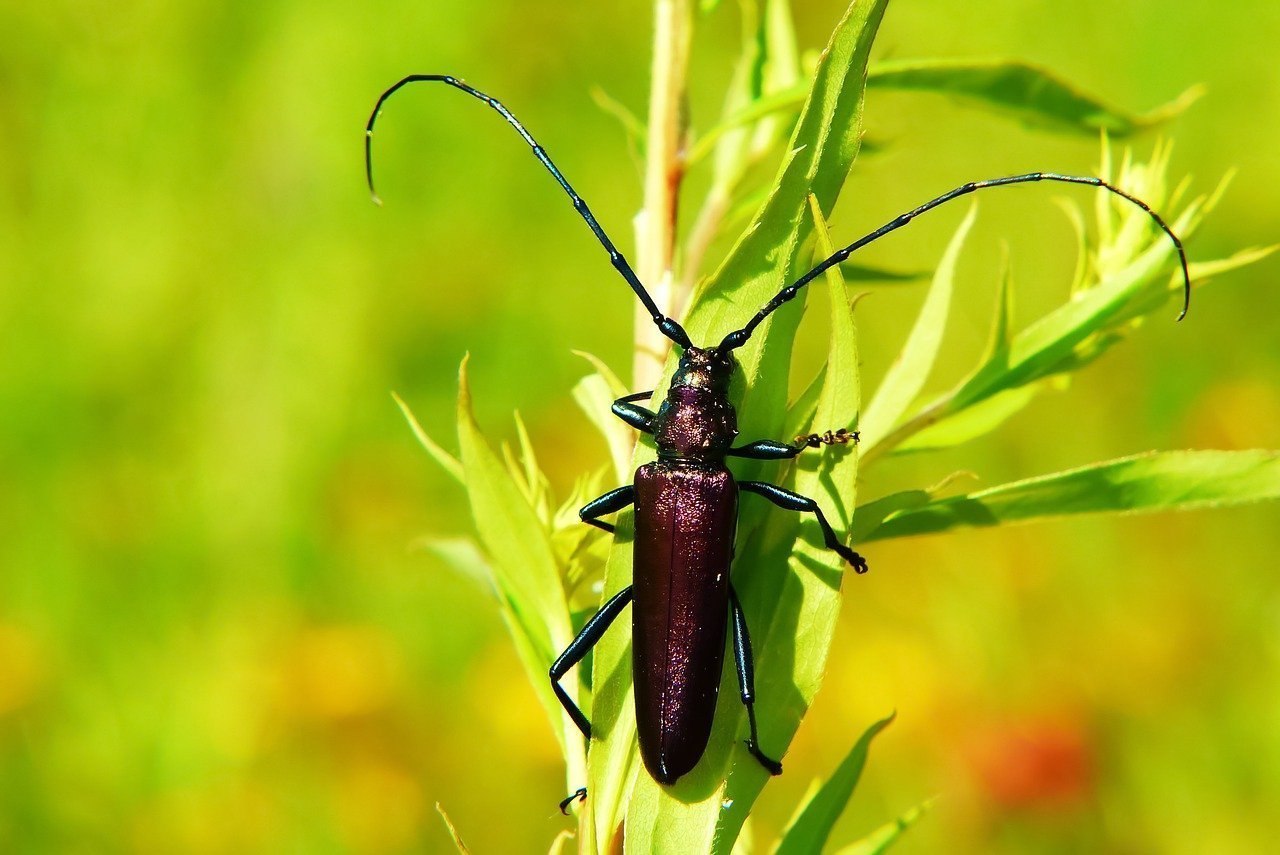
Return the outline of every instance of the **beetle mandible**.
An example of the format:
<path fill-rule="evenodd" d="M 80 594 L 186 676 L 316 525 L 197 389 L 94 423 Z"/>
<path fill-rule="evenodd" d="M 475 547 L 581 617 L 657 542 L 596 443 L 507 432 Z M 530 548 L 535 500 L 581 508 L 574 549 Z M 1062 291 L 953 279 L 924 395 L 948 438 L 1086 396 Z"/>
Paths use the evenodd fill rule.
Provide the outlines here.
<path fill-rule="evenodd" d="M 844 429 L 798 437 L 790 443 L 767 439 L 736 446 L 736 413 L 727 393 L 736 367 L 733 351 L 743 346 L 766 318 L 797 295 L 809 282 L 859 249 L 947 202 L 980 189 L 1043 181 L 1085 185 L 1106 190 L 1141 208 L 1175 244 L 1184 283 L 1181 321 L 1190 305 L 1190 278 L 1183 244 L 1161 217 L 1144 202 L 1098 177 L 1039 172 L 966 183 L 898 216 L 831 255 L 774 296 L 747 323 L 710 347 L 695 346 L 679 323 L 663 314 L 588 207 L 537 141 L 502 103 L 450 75 L 415 74 L 405 77 L 380 95 L 365 129 L 366 177 L 374 200 L 371 151 L 373 126 L 385 101 L 403 86 L 419 82 L 443 83 L 488 104 L 525 140 L 538 160 L 557 181 L 663 335 L 681 351 L 666 397 L 655 412 L 640 405 L 652 392 L 632 394 L 615 401 L 611 410 L 627 424 L 654 437 L 659 459 L 636 470 L 633 483 L 610 491 L 581 508 L 581 520 L 611 533 L 615 527 L 599 518 L 635 505 L 634 583 L 611 597 L 588 622 L 549 669 L 552 686 L 563 707 L 587 739 L 591 737 L 591 723 L 558 682 L 583 659 L 627 605 L 633 605 L 633 667 L 638 741 L 644 764 L 655 781 L 668 786 L 695 767 L 709 742 L 721 675 L 726 637 L 731 628 L 738 683 L 750 726 L 746 748 L 770 774 L 781 774 L 781 764 L 761 750 L 756 729 L 753 655 L 743 610 L 730 580 L 739 493 L 743 491 L 763 497 L 782 509 L 815 514 L 826 545 L 861 573 L 867 570 L 865 559 L 840 541 L 815 500 L 765 482 L 736 481 L 724 463 L 729 456 L 767 460 L 791 459 L 808 448 L 857 440 L 858 434 Z M 586 795 L 583 789 L 562 804 Z"/>

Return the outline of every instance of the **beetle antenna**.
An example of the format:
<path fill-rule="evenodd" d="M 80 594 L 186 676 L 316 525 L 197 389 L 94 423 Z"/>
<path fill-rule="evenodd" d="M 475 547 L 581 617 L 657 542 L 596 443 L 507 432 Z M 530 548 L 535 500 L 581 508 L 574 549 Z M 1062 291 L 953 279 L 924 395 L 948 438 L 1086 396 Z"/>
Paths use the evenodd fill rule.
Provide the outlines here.
<path fill-rule="evenodd" d="M 1177 250 L 1184 282 L 1184 303 L 1177 320 L 1181 321 L 1186 315 L 1190 304 L 1191 284 L 1187 258 L 1181 241 L 1161 216 L 1143 201 L 1097 177 L 1077 176 L 1043 172 L 1038 172 L 967 183 L 899 216 L 877 229 L 836 252 L 774 296 L 743 328 L 727 335 L 719 345 L 720 349 L 733 350 L 745 344 L 759 324 L 770 314 L 795 297 L 802 288 L 826 270 L 842 262 L 858 249 L 904 226 L 918 216 L 949 201 L 981 189 L 1033 182 L 1046 181 L 1086 185 L 1104 189 L 1136 205 L 1148 214 L 1159 228 L 1169 237 Z"/>
<path fill-rule="evenodd" d="M 403 78 L 384 92 L 377 101 L 366 126 L 365 150 L 366 178 L 373 201 L 382 204 L 374 189 L 372 161 L 372 137 L 375 122 L 385 101 L 405 85 L 420 82 L 439 82 L 460 90 L 489 105 L 511 125 L 531 148 L 534 155 L 551 174 L 570 198 L 575 209 L 589 227 L 609 255 L 611 263 L 627 282 L 663 335 L 682 348 L 689 348 L 691 344 L 687 334 L 677 322 L 663 315 L 626 259 L 606 234 L 584 200 L 579 196 L 542 147 L 508 109 L 499 101 L 451 76 L 416 74 Z"/>

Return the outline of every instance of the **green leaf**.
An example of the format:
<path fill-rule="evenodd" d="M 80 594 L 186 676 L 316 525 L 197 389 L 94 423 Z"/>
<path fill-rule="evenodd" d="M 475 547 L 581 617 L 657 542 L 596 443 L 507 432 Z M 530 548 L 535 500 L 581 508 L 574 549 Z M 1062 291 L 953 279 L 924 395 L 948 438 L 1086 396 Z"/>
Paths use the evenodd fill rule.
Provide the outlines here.
<path fill-rule="evenodd" d="M 782 117 L 797 112 L 804 103 L 808 89 L 806 84 L 751 100 L 700 136 L 690 149 L 686 163 L 691 166 L 699 162 L 718 149 L 726 135 L 752 125 L 762 119 Z"/>
<path fill-rule="evenodd" d="M 892 822 L 887 823 L 860 840 L 838 850 L 837 855 L 881 855 L 897 841 L 903 833 L 916 823 L 932 806 L 934 800 L 929 800 L 911 809 Z"/>
<path fill-rule="evenodd" d="M 1123 111 L 1072 85 L 1048 70 L 1017 60 L 989 60 L 940 59 L 936 60 L 894 60 L 879 62 L 871 68 L 868 87 L 929 92 L 951 95 L 980 106 L 997 110 L 1030 126 L 1096 136 L 1102 130 L 1115 137 L 1130 135 L 1167 121 L 1183 112 L 1203 94 L 1203 87 L 1193 87 L 1171 102 L 1146 113 L 1136 114 Z"/>
<path fill-rule="evenodd" d="M 976 206 L 971 206 L 945 251 L 915 324 L 900 355 L 890 368 L 865 411 L 860 427 L 868 450 L 893 429 L 919 395 L 926 382 L 936 360 L 945 328 L 953 290 L 957 259 L 976 216 Z"/>
<path fill-rule="evenodd" d="M 1254 247 L 1241 250 L 1226 258 L 1209 261 L 1194 262 L 1189 265 L 1189 271 L 1193 281 L 1193 285 L 1201 285 L 1207 279 L 1257 262 L 1269 256 L 1280 249 L 1280 244 L 1263 247 Z"/>
<path fill-rule="evenodd" d="M 1166 301 L 1169 293 L 1166 278 L 1160 275 L 1174 251 L 1166 239 L 1154 243 L 1125 268 L 1093 287 L 1079 293 L 1076 298 L 1046 315 L 1014 337 L 1009 347 L 1001 351 L 970 376 L 954 394 L 948 404 L 948 412 L 955 412 L 1008 388 L 1026 384 L 1063 371 L 1071 361 L 1077 348 L 1091 336 L 1134 310 L 1135 304 L 1141 304 L 1146 311 L 1153 307 L 1148 300 L 1154 296 L 1158 305 Z"/>
<path fill-rule="evenodd" d="M 622 127 L 629 145 L 634 147 L 634 152 L 643 157 L 645 153 L 647 144 L 647 129 L 645 123 L 639 119 L 637 115 L 625 105 L 611 96 L 600 87 L 593 87 L 589 93 L 600 109 L 615 118 Z"/>
<path fill-rule="evenodd" d="M 866 61 L 887 0 L 858 0 L 841 21 L 817 69 L 813 91 L 800 116 L 786 158 L 767 201 L 725 261 L 697 295 L 685 326 L 694 341 L 712 343 L 744 322 L 790 280 L 808 268 L 809 254 L 805 245 L 814 228 L 806 201 L 812 193 L 825 211 L 831 209 L 858 150 Z M 784 746 L 816 688 L 808 669 L 823 662 L 838 605 L 838 578 L 807 570 L 801 586 L 786 568 L 786 558 L 793 550 L 796 519 L 790 519 L 791 539 L 765 535 L 760 523 L 771 516 L 790 516 L 756 502 L 744 502 L 739 524 L 739 558 L 732 572 L 751 625 L 753 646 L 765 653 L 757 669 L 763 740 L 781 737 Z M 642 772 L 636 775 L 625 826 L 627 849 L 638 852 L 730 851 L 742 821 L 767 777 L 736 739 L 744 716 L 723 704 L 705 756 L 698 767 L 669 790 L 660 787 Z M 777 436 L 785 415 L 791 342 L 800 318 L 799 306 L 785 308 L 759 329 L 750 344 L 736 352 L 745 383 L 734 391 L 744 440 Z M 614 754 L 618 740 L 634 741 L 634 732 L 620 727 L 634 712 L 613 707 L 624 699 L 612 695 L 603 715 L 612 723 L 609 733 L 592 747 L 594 765 L 599 751 L 613 767 L 609 786 L 618 787 L 623 768 Z M 630 546 L 621 527 L 606 578 L 607 593 L 629 583 Z M 621 641 L 598 647 L 597 661 L 619 662 Z M 820 585 L 828 594 L 809 601 L 802 600 L 803 585 Z M 616 817 L 596 823 L 597 841 L 610 839 L 600 830 L 616 828 Z M 727 668 L 722 697 L 735 697 L 733 672 Z M 750 461 L 735 473 L 747 478 L 764 466 Z M 641 447 L 635 464 L 651 461 L 652 450 Z M 842 423 L 853 423 L 857 410 L 841 413 Z M 851 375 L 845 374 L 832 385 L 850 387 Z M 773 719 L 781 708 L 790 711 L 785 721 Z M 841 451 L 829 450 L 823 456 L 841 457 Z M 766 594 L 785 589 L 782 598 Z M 771 549 L 757 549 L 756 538 Z M 803 557 L 807 543 L 795 548 Z M 845 448 L 844 457 L 857 459 Z"/>
<path fill-rule="evenodd" d="M 562 829 L 553 840 L 549 850 L 548 855 L 572 855 L 577 850 L 574 845 L 576 842 L 576 835 L 572 830 L 566 829 Z"/>
<path fill-rule="evenodd" d="M 953 414 L 921 430 L 894 448 L 895 453 L 905 453 L 937 450 L 957 446 L 981 437 L 993 431 L 1010 418 L 1026 407 L 1051 381 L 1041 381 L 1036 383 L 1003 390 Z"/>
<path fill-rule="evenodd" d="M 415 435 L 419 441 L 437 463 L 460 483 L 465 483 L 462 464 L 431 439 L 414 416 L 409 407 L 397 393 L 391 392 L 392 396 Z"/>
<path fill-rule="evenodd" d="M 873 508 L 867 516 L 880 516 L 882 521 L 863 535 L 865 541 L 939 532 L 964 527 L 984 527 L 1058 516 L 1103 512 L 1139 512 L 1224 507 L 1280 498 L 1280 452 L 1263 450 L 1151 452 L 1024 480 L 951 498 L 921 501 L 911 507 L 908 499 L 900 509 L 878 514 Z"/>
<path fill-rule="evenodd" d="M 496 594 L 492 584 L 492 571 L 488 561 L 471 538 L 433 538 L 423 542 L 424 547 L 451 566 L 460 575 L 480 584 L 487 594 Z"/>
<path fill-rule="evenodd" d="M 604 363 L 588 353 L 574 351 L 594 366 L 597 373 L 583 377 L 572 390 L 572 396 L 588 418 L 601 434 L 607 443 L 615 474 L 620 484 L 627 481 L 631 473 L 630 464 L 635 445 L 635 431 L 613 414 L 611 408 L 614 401 L 628 393 L 616 376 Z"/>
<path fill-rule="evenodd" d="M 814 194 L 824 212 L 832 209 L 859 149 L 866 57 L 887 0 L 862 0 L 853 4 L 833 35 L 815 74 L 813 88 L 805 104 L 771 192 L 721 266 L 699 289 L 685 326 L 694 340 L 712 344 L 744 322 L 788 283 L 808 269 L 809 256 L 803 247 L 812 233 L 812 222 L 807 210 L 807 196 Z M 735 353 L 748 384 L 748 398 L 738 404 L 744 436 L 771 436 L 776 433 L 786 406 L 786 380 L 792 340 L 801 315 L 797 308 L 789 306 L 772 315 L 746 346 Z M 759 377 L 772 378 L 773 382 L 757 383 Z"/>
<path fill-rule="evenodd" d="M 774 855 L 806 855 L 819 852 L 827 843 L 830 833 L 852 796 L 864 768 L 872 740 L 893 721 L 894 716 L 890 715 L 874 724 L 865 731 L 828 781 L 809 798 L 789 824 Z"/>
<path fill-rule="evenodd" d="M 841 588 L 847 569 L 839 555 L 825 546 L 816 517 L 771 511 L 760 536 L 748 541 L 748 551 L 760 557 L 758 569 L 737 575 L 735 584 L 743 602 L 756 651 L 756 708 L 762 745 L 777 756 L 793 737 L 822 682 L 841 604 Z M 826 275 L 832 337 L 811 420 L 796 431 L 857 428 L 860 404 L 859 365 L 852 301 L 841 275 L 833 268 Z M 857 446 L 837 446 L 807 453 L 797 460 L 790 488 L 817 499 L 837 535 L 846 541 L 853 513 L 858 463 Z M 768 777 L 755 763 L 733 768 L 724 796 L 728 806 L 721 815 L 717 839 L 732 837 Z M 824 258 L 834 251 L 823 214 L 810 196 L 811 211 L 817 230 L 817 249 Z M 745 716 L 739 711 L 739 738 L 747 736 Z"/>
<path fill-rule="evenodd" d="M 878 282 L 899 283 L 912 282 L 923 278 L 929 275 L 926 271 L 899 271 L 865 265 L 846 261 L 839 265 L 841 271 L 847 280 L 862 282 Z"/>
<path fill-rule="evenodd" d="M 571 778 L 582 775 L 582 753 L 574 748 L 581 738 L 555 698 L 546 676 L 548 666 L 573 637 L 567 600 L 547 529 L 506 466 L 484 438 L 472 415 L 466 358 L 460 367 L 457 416 L 462 465 L 475 525 L 493 572 L 493 583 L 528 677 L 547 713 L 568 760 Z"/>

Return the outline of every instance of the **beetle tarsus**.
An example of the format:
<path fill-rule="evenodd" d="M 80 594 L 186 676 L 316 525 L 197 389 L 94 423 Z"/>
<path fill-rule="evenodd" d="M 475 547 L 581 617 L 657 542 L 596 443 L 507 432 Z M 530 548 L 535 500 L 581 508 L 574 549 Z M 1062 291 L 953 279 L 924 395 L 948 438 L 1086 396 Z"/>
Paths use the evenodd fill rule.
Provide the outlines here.
<path fill-rule="evenodd" d="M 743 741 L 752 755 L 772 776 L 777 776 L 782 774 L 783 768 L 780 762 L 770 758 L 761 751 L 753 739 L 747 739 Z"/>
<path fill-rule="evenodd" d="M 852 442 L 856 445 L 860 440 L 860 435 L 858 431 L 852 431 L 842 428 L 835 431 L 828 430 L 821 434 L 798 435 L 794 438 L 796 443 L 807 448 L 818 448 L 824 445 L 843 445 Z"/>
<path fill-rule="evenodd" d="M 569 816 L 569 807 L 574 801 L 585 802 L 587 795 L 587 787 L 581 787 L 559 803 L 560 812 L 564 815 Z"/>
<path fill-rule="evenodd" d="M 857 574 L 861 575 L 867 573 L 869 569 L 869 565 L 861 555 L 855 551 L 843 545 L 835 549 L 854 569 Z"/>

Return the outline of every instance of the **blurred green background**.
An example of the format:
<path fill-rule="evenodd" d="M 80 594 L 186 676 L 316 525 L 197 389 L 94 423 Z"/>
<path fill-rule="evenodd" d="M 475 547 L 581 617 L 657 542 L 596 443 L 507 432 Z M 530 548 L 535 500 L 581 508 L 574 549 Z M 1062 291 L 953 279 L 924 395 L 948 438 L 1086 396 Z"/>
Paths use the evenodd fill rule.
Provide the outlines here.
<path fill-rule="evenodd" d="M 638 166 L 617 124 L 590 99 L 596 85 L 642 112 L 648 89 L 649 5 L 442 3 L 0 2 L 0 25 L 0 850 L 7 852 L 406 852 L 450 849 L 432 803 L 442 802 L 475 852 L 540 852 L 566 823 L 554 810 L 565 784 L 555 744 L 485 592 L 420 548 L 421 538 L 469 531 L 463 494 L 420 450 L 387 394 L 396 389 L 450 448 L 457 362 L 469 350 L 479 418 L 494 435 L 511 436 L 510 410 L 524 414 L 545 467 L 563 489 L 606 451 L 567 397 L 586 349 L 627 371 L 633 301 L 549 179 L 496 117 L 454 92 L 407 92 L 384 113 L 379 142 L 383 210 L 368 203 L 360 164 L 363 122 L 380 89 L 407 72 L 453 72 L 502 97 L 545 143 L 624 247 L 640 200 Z M 845 842 L 930 795 L 943 797 L 901 852 L 1263 852 L 1280 834 L 1280 531 L 1274 506 L 1189 515 L 1098 519 L 888 543 L 867 552 L 876 573 L 851 581 L 829 682 L 756 812 L 758 840 L 771 840 L 812 777 L 826 773 L 872 719 L 898 710 L 834 839 Z M 1241 175 L 1189 248 L 1193 258 L 1216 258 L 1280 234 L 1280 82 L 1269 56 L 1280 35 L 1275 2 L 972 3 L 897 2 L 888 10 L 876 56 L 1011 56 L 1042 63 L 1118 105 L 1146 110 L 1203 81 L 1208 96 L 1171 126 L 1175 167 L 1207 191 L 1232 167 Z M 863 495 L 971 468 L 988 484 L 1152 448 L 1280 447 L 1280 306 L 1274 258 L 1202 289 L 1185 324 L 1152 323 L 1063 393 L 1046 396 L 989 442 L 888 467 Z M 1036 169 L 1093 170 L 1097 141 L 1035 133 L 934 97 L 870 92 L 867 131 L 887 149 L 858 163 L 832 227 L 851 236 L 963 180 Z M 1087 191 L 1044 189 L 988 195 L 961 267 L 962 294 L 947 344 L 961 361 L 984 340 L 1001 253 L 1009 246 L 1023 321 L 1063 299 L 1075 241 L 1053 198 L 1092 202 Z M 730 3 L 700 24 L 692 75 L 694 127 L 711 123 L 737 44 L 737 18 Z M 923 289 L 894 286 L 858 308 L 868 385 L 895 355 Z M 929 270 L 962 213 L 960 205 L 882 243 L 865 261 Z M 842 5 L 797 4 L 802 43 L 821 47 Z"/>

